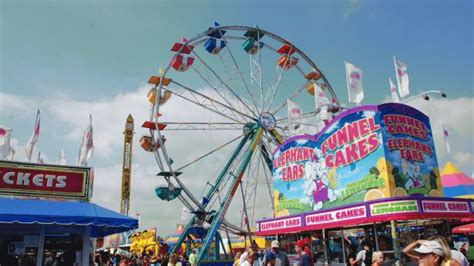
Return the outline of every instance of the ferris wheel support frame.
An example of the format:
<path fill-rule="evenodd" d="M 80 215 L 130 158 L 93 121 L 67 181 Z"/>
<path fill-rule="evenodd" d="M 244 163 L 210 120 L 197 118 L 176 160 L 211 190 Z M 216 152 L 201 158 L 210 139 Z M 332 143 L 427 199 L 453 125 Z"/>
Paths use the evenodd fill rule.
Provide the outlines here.
<path fill-rule="evenodd" d="M 227 174 L 232 164 L 245 145 L 249 140 L 251 135 L 247 134 L 240 142 L 236 149 L 234 151 L 221 172 L 218 176 L 215 183 L 206 194 L 205 198 L 208 199 L 208 203 L 215 196 L 217 189 L 221 184 L 224 180 L 224 178 Z M 178 239 L 175 245 L 171 250 L 171 253 L 176 252 L 177 250 L 188 236 L 190 230 L 193 226 L 197 218 L 197 214 L 194 214 L 186 226 L 185 229 Z M 202 211 L 206 212 L 207 203 L 202 205 Z"/>
<path fill-rule="evenodd" d="M 239 166 L 237 174 L 235 175 L 231 185 L 226 193 L 221 205 L 220 204 L 219 210 L 216 214 L 216 216 L 213 220 L 211 226 L 208 231 L 202 247 L 198 254 L 197 259 L 198 264 L 206 257 L 209 247 L 213 240 L 222 221 L 224 216 L 228 209 L 237 190 L 242 180 L 243 175 L 258 144 L 263 135 L 264 129 L 259 126 L 258 127 L 253 135 L 251 142 L 249 147 L 244 156 L 243 160 Z"/>

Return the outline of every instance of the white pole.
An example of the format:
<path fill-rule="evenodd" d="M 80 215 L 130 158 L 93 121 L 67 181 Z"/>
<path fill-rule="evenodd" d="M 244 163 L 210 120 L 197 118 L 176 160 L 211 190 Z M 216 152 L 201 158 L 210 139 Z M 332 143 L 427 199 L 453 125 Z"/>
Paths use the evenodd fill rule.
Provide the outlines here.
<path fill-rule="evenodd" d="M 90 238 L 91 232 L 91 228 L 92 227 L 89 226 L 85 227 L 83 235 L 82 252 L 81 264 L 79 265 L 89 265 L 89 258 L 91 251 L 91 243 Z"/>
<path fill-rule="evenodd" d="M 37 261 L 36 266 L 41 266 L 43 265 L 42 260 L 43 262 L 44 246 L 45 234 L 45 230 L 44 225 L 41 225 L 39 237 L 38 244 L 38 250 Z"/>

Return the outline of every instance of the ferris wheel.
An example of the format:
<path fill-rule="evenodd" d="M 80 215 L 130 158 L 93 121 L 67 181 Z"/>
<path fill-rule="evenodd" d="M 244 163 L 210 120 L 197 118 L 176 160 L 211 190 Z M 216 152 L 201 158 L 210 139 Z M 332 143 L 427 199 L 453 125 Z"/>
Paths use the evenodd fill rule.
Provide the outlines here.
<path fill-rule="evenodd" d="M 339 112 L 339 100 L 325 76 L 315 63 L 291 42 L 275 34 L 257 27 L 235 26 L 221 26 L 216 23 L 213 27 L 189 39 L 174 43 L 171 48 L 172 56 L 166 68 L 147 82 L 153 85 L 148 94 L 150 105 L 150 119 L 143 124 L 151 133 L 140 139 L 142 147 L 154 155 L 164 184 L 155 190 L 158 197 L 163 200 L 180 200 L 192 214 L 172 253 L 177 249 L 190 233 L 202 233 L 202 246 L 198 254 L 198 262 L 207 257 L 211 242 L 220 242 L 220 232 L 247 233 L 251 231 L 250 225 L 255 221 L 255 206 L 258 201 L 267 199 L 273 212 L 273 191 L 271 187 L 272 165 L 271 152 L 290 135 L 303 127 L 317 131 L 315 123 L 306 123 L 299 121 L 297 125 L 288 116 L 289 101 L 308 108 L 308 112 L 299 115 L 310 119 L 324 113 L 330 115 Z M 173 156 L 171 144 L 174 132 L 189 134 L 189 140 L 194 139 L 193 135 L 204 131 L 215 144 L 204 153 L 198 155 L 186 162 L 179 162 L 183 166 L 177 166 L 180 158 Z M 216 154 L 227 160 L 205 166 L 215 168 L 216 175 L 210 178 L 200 196 L 193 194 L 189 188 L 191 182 L 186 171 L 192 165 L 198 165 Z M 191 110 L 183 110 L 178 117 L 169 117 L 162 111 L 167 102 L 177 99 L 195 107 Z M 237 193 L 243 196 L 239 201 L 242 206 L 241 219 L 229 221 L 225 216 Z M 328 100 L 326 105 L 314 107 L 314 93 Z M 209 113 L 206 119 L 198 120 L 192 113 L 200 111 Z M 265 194 L 258 192 L 259 183 Z"/>

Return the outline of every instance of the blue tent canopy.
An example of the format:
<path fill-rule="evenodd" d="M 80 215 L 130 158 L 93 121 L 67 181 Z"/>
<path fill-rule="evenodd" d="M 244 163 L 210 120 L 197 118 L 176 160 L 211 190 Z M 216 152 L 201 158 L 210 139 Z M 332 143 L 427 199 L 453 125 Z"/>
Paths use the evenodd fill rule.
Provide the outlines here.
<path fill-rule="evenodd" d="M 138 228 L 138 220 L 104 208 L 92 203 L 42 200 L 30 200 L 18 199 L 0 198 L 0 224 L 33 224 L 56 225 L 64 225 L 87 226 L 91 226 L 91 237 L 100 237 Z"/>

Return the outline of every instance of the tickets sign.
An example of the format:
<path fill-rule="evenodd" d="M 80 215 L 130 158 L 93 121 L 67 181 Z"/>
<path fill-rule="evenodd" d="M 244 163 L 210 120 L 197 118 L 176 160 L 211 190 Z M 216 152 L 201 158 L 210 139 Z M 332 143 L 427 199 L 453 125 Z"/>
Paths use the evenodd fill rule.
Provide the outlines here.
<path fill-rule="evenodd" d="M 0 161 L 0 194 L 20 196 L 29 196 L 47 198 L 57 198 L 81 200 L 89 201 L 92 193 L 90 178 L 91 174 L 91 169 L 82 167 L 70 167 L 55 165 L 43 165 L 27 163 Z"/>

